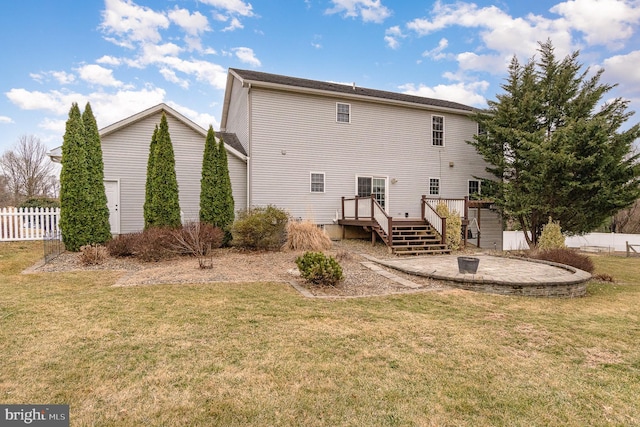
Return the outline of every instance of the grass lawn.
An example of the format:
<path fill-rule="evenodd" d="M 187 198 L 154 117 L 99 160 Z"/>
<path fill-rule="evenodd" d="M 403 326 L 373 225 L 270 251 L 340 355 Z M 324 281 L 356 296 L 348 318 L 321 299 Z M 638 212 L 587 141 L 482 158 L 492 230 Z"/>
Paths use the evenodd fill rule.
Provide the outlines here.
<path fill-rule="evenodd" d="M 634 258 L 596 257 L 597 272 L 613 274 L 618 283 L 590 283 L 585 299 L 540 299 L 508 297 L 459 291 L 329 301 L 305 299 L 284 283 L 165 285 L 119 288 L 110 287 L 122 272 L 92 272 L 20 274 L 42 256 L 40 243 L 4 243 L 0 245 L 0 403 L 70 404 L 71 426 L 248 426 L 461 426 L 531 426 L 640 425 L 640 259 Z"/>

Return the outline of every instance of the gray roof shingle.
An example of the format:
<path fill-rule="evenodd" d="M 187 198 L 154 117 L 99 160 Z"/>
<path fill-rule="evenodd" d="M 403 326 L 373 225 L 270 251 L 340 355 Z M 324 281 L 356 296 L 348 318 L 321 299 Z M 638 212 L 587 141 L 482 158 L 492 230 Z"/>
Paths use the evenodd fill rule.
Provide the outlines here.
<path fill-rule="evenodd" d="M 407 102 L 417 104 L 457 110 L 468 112 L 479 111 L 476 108 L 455 102 L 393 92 L 385 91 L 335 83 L 298 78 L 255 71 L 230 68 L 229 70 L 237 74 L 241 79 L 251 82 L 261 82 L 310 89 L 326 91 L 345 94 L 356 95 L 387 100 Z"/>

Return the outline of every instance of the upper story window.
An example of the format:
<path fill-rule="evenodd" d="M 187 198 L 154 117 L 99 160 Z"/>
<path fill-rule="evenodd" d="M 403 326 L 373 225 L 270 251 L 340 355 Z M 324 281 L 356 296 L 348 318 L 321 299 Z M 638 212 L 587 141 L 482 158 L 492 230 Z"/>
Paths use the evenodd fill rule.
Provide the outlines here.
<path fill-rule="evenodd" d="M 440 179 L 438 178 L 430 178 L 429 181 L 429 195 L 439 195 L 440 193 Z"/>
<path fill-rule="evenodd" d="M 432 145 L 437 146 L 444 146 L 444 116 L 438 116 L 434 115 L 432 118 Z"/>
<path fill-rule="evenodd" d="M 487 131 L 485 127 L 482 124 L 478 123 L 477 128 L 477 135 L 481 136 L 482 135 L 487 135 Z"/>
<path fill-rule="evenodd" d="M 337 103 L 336 106 L 336 121 L 342 123 L 350 123 L 350 104 L 341 103 Z"/>
<path fill-rule="evenodd" d="M 324 172 L 312 172 L 310 176 L 310 192 L 315 193 L 325 193 L 325 176 Z"/>
<path fill-rule="evenodd" d="M 480 181 L 478 180 L 469 180 L 468 183 L 468 194 L 470 197 L 477 196 L 480 194 Z"/>

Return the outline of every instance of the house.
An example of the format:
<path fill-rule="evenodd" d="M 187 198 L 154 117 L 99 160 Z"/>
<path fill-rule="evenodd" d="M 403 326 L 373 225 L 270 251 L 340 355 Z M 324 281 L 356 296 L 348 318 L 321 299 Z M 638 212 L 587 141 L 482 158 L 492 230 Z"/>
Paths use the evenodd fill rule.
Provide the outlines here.
<path fill-rule="evenodd" d="M 228 75 L 221 120 L 221 132 L 235 135 L 246 156 L 246 206 L 276 205 L 288 210 L 293 217 L 311 219 L 334 235 L 354 227 L 372 229 L 391 245 L 393 236 L 405 232 L 395 228 L 405 224 L 409 228 L 427 221 L 441 232 L 440 218 L 433 216 L 432 207 L 443 199 L 463 217 L 464 237 L 484 248 L 502 248 L 502 220 L 489 202 L 469 202 L 468 196 L 481 193 L 481 178 L 489 176 L 485 170 L 487 165 L 473 147 L 467 143 L 478 131 L 477 125 L 471 118 L 474 108 L 458 103 L 347 85 L 231 68 Z"/>
<path fill-rule="evenodd" d="M 462 216 L 465 239 L 484 248 L 502 248 L 502 220 L 490 203 L 468 200 L 468 196 L 481 194 L 481 177 L 488 177 L 485 162 L 467 142 L 478 132 L 477 125 L 470 117 L 476 109 L 458 103 L 360 87 L 229 68 L 222 113 L 220 131 L 215 134 L 224 140 L 228 151 L 229 169 L 236 210 L 257 206 L 274 205 L 287 210 L 293 217 L 313 220 L 336 238 L 353 235 L 364 230 L 373 237 L 377 234 L 390 245 L 399 235 L 409 247 L 417 240 L 425 240 L 437 246 L 425 229 L 432 227 L 443 235 L 443 221 L 432 211 L 437 202 L 444 201 Z M 198 219 L 201 166 L 206 131 L 165 104 L 160 104 L 100 130 L 104 164 L 104 173 L 114 235 L 143 229 L 143 209 L 148 151 L 152 133 L 162 114 L 166 113 L 175 154 L 180 203 L 184 220 Z M 60 149 L 51 152 L 52 158 L 60 157 Z"/>
<path fill-rule="evenodd" d="M 204 148 L 207 131 L 167 105 L 160 104 L 99 130 L 104 164 L 104 179 L 110 214 L 111 231 L 114 235 L 139 231 L 144 228 L 143 210 L 149 148 L 155 126 L 159 124 L 162 114 L 166 113 L 174 153 L 176 174 L 179 190 L 179 199 L 183 221 L 198 220 L 199 214 L 201 172 Z M 224 140 L 228 156 L 228 162 L 234 200 L 237 207 L 241 209 L 247 205 L 246 179 L 247 157 L 243 147 L 233 134 L 216 133 L 216 137 Z M 62 154 L 60 146 L 49 153 L 52 160 L 59 162 Z"/>

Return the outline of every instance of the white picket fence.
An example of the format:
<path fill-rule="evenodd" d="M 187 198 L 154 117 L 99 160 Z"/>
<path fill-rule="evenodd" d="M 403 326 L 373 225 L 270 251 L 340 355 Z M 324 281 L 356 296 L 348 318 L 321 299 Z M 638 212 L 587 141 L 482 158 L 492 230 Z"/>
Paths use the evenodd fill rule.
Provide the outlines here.
<path fill-rule="evenodd" d="M 59 233 L 60 208 L 18 208 L 10 207 L 0 209 L 0 241 L 17 241 L 40 240 L 53 234 Z"/>

